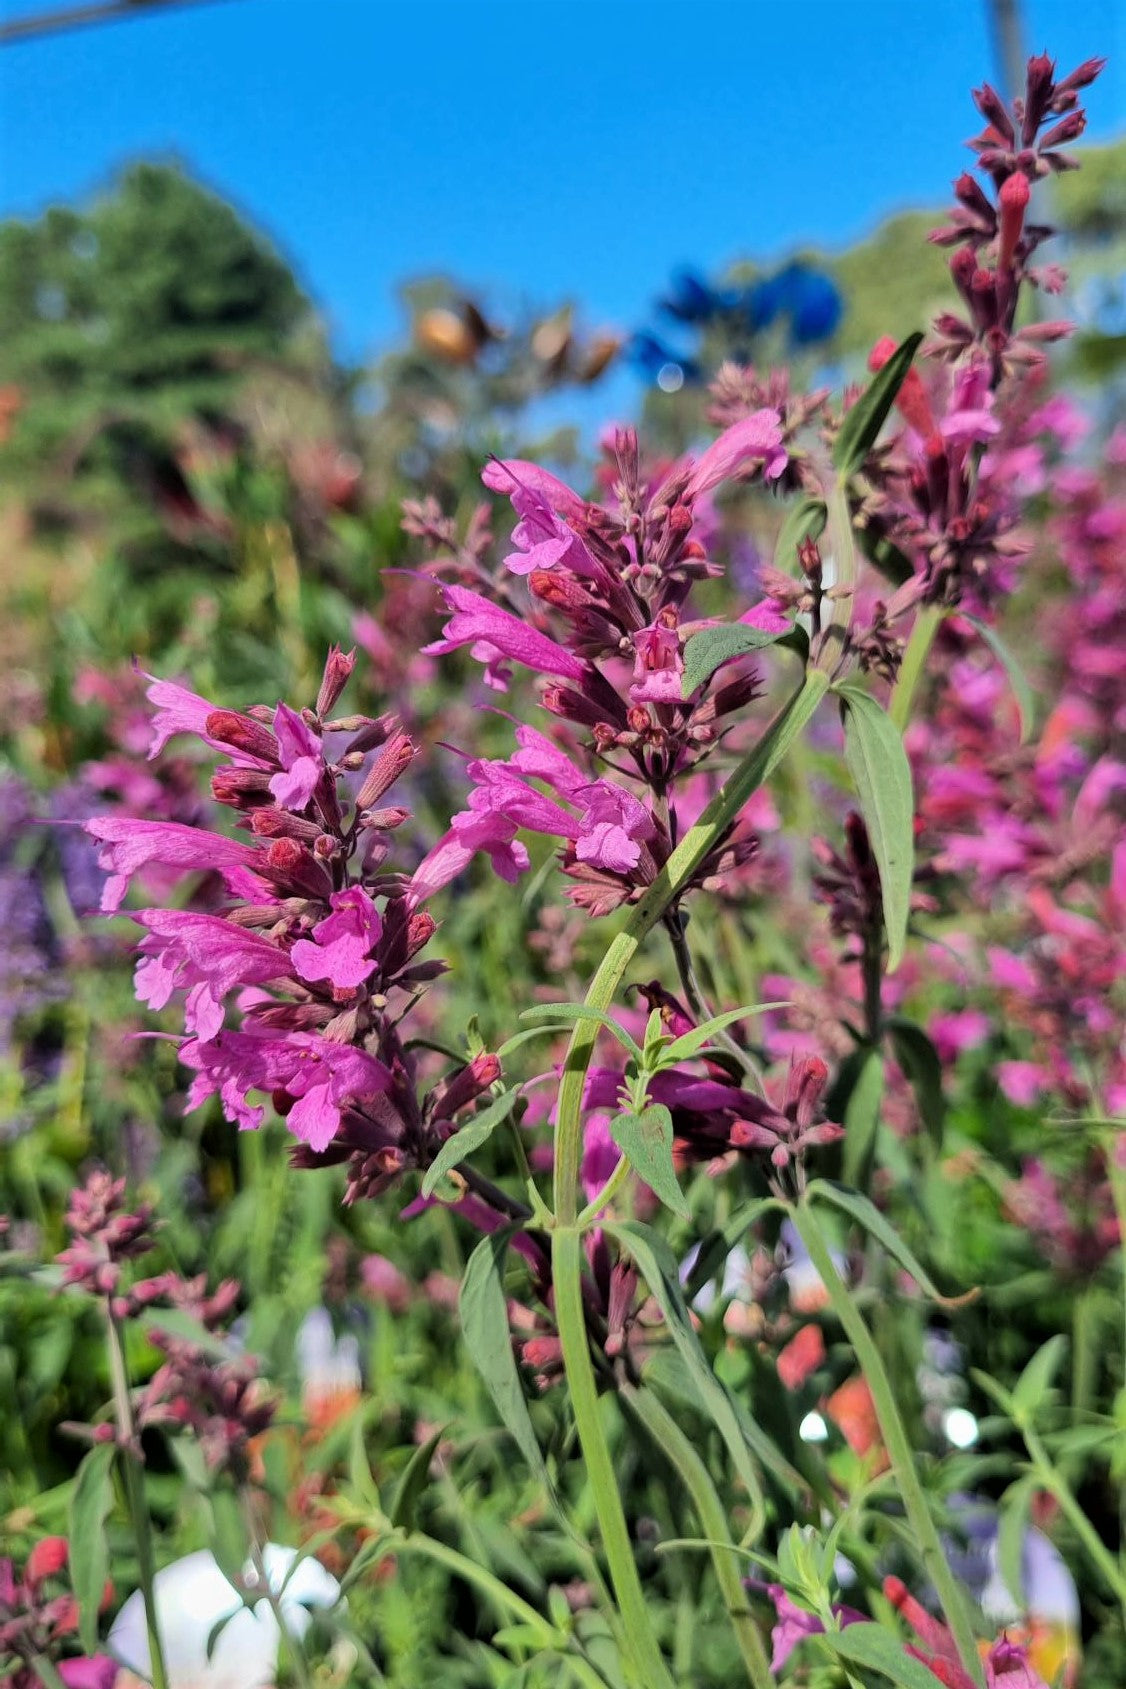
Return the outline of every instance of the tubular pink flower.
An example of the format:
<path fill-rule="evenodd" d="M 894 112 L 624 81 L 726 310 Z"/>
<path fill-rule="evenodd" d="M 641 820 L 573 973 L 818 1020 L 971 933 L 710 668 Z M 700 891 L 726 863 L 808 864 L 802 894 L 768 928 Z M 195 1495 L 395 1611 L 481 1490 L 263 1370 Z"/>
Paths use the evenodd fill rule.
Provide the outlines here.
<path fill-rule="evenodd" d="M 339 1044 L 312 1032 L 290 1032 L 284 1037 L 245 1031 L 221 1033 L 212 1041 L 186 1040 L 180 1047 L 180 1060 L 197 1074 L 189 1090 L 186 1108 L 191 1111 L 213 1095 L 219 1095 L 226 1118 L 243 1129 L 257 1129 L 264 1117 L 264 1108 L 247 1103 L 248 1092 L 285 1093 L 296 1100 L 286 1117 L 290 1130 L 317 1153 L 325 1150 L 339 1128 L 343 1108 L 387 1090 L 392 1078 L 384 1064 L 355 1047 Z"/>
<path fill-rule="evenodd" d="M 232 894 L 259 900 L 271 894 L 254 871 L 260 855 L 253 847 L 197 828 L 173 822 L 151 822 L 123 816 L 100 816 L 83 823 L 85 831 L 108 847 L 99 853 L 99 865 L 111 875 L 103 888 L 101 908 L 104 913 L 116 913 L 126 893 L 132 876 L 150 863 L 189 871 L 218 871 Z"/>
<path fill-rule="evenodd" d="M 737 474 L 742 473 L 757 459 L 763 462 L 765 479 L 772 480 L 781 475 L 786 467 L 787 455 L 783 442 L 783 429 L 778 412 L 768 407 L 754 412 L 734 424 L 721 434 L 696 462 L 690 473 L 684 496 L 689 503 Z"/>
<path fill-rule="evenodd" d="M 506 565 L 512 573 L 523 576 L 535 570 L 550 571 L 564 564 L 574 575 L 589 577 L 597 575 L 598 566 L 577 534 L 556 515 L 545 498 L 531 487 L 519 487 L 511 493 L 512 505 L 521 518 L 513 532 L 513 539 L 518 549 L 505 558 Z"/>
<path fill-rule="evenodd" d="M 794 1650 L 807 1636 L 823 1634 L 825 1626 L 815 1613 L 799 1607 L 780 1584 L 770 1584 L 765 1587 L 775 1608 L 776 1622 L 771 1631 L 772 1652 L 771 1671 L 776 1673 L 783 1669 Z M 841 1604 L 833 1604 L 833 1611 L 842 1629 L 849 1625 L 864 1622 L 864 1615 L 856 1610 Z"/>
<path fill-rule="evenodd" d="M 146 691 L 147 697 L 156 708 L 151 725 L 152 735 L 148 758 L 153 761 L 164 748 L 170 738 L 185 733 L 197 736 L 215 748 L 226 749 L 208 738 L 206 731 L 206 719 L 215 710 L 216 706 L 177 683 L 146 675 L 152 682 Z"/>
<path fill-rule="evenodd" d="M 517 489 L 527 489 L 539 496 L 552 510 L 566 517 L 580 517 L 585 513 L 586 505 L 579 495 L 563 482 L 540 466 L 525 460 L 494 460 L 485 465 L 481 478 L 485 487 L 512 498 Z"/>
<path fill-rule="evenodd" d="M 919 437 L 923 441 L 939 438 L 929 397 L 918 369 L 913 367 L 908 370 L 895 399 L 895 407 Z M 868 357 L 868 369 L 874 372 L 880 370 L 896 350 L 896 342 L 888 335 L 878 340 Z"/>
<path fill-rule="evenodd" d="M 634 677 L 629 689 L 629 696 L 634 703 L 682 703 L 682 683 L 684 668 L 679 635 L 675 629 L 657 624 L 640 630 L 633 635 L 635 656 Z"/>
<path fill-rule="evenodd" d="M 453 614 L 443 630 L 443 638 L 423 648 L 424 655 L 440 655 L 479 641 L 484 641 L 502 655 L 536 672 L 580 682 L 586 677 L 587 667 L 583 661 L 548 637 L 478 594 L 456 585 L 442 585 L 442 591 Z"/>
<path fill-rule="evenodd" d="M 294 967 L 301 978 L 310 982 L 328 982 L 336 988 L 353 990 L 370 977 L 377 965 L 372 953 L 382 934 L 382 919 L 372 900 L 361 887 L 356 886 L 332 895 L 330 901 L 333 913 L 313 927 L 313 940 L 301 939 L 293 945 L 290 955 Z"/>
<path fill-rule="evenodd" d="M 186 1028 L 204 1042 L 216 1036 L 224 1021 L 223 998 L 237 986 L 260 985 L 279 978 L 293 977 L 293 967 L 284 952 L 261 936 L 215 916 L 187 911 L 146 910 L 135 917 L 148 931 L 139 948 L 141 956 L 135 974 L 136 997 L 155 1011 L 165 1007 L 175 989 L 189 989 L 185 1018 Z"/>
<path fill-rule="evenodd" d="M 655 825 L 649 812 L 636 797 L 608 781 L 601 780 L 584 787 L 576 796 L 576 800 L 585 803 L 575 847 L 576 857 L 592 866 L 615 873 L 626 874 L 639 863 L 641 851 L 640 842 L 654 836 Z"/>
<path fill-rule="evenodd" d="M 737 618 L 741 624 L 751 626 L 770 633 L 785 633 L 790 631 L 792 624 L 790 619 L 778 611 L 770 600 L 764 600 Z"/>
<path fill-rule="evenodd" d="M 279 702 L 274 715 L 274 730 L 277 737 L 283 770 L 268 782 L 271 793 L 282 807 L 294 811 L 303 810 L 311 800 L 324 769 L 321 741 L 296 712 Z"/>
<path fill-rule="evenodd" d="M 523 776 L 542 780 L 566 797 L 572 797 L 589 783 L 586 778 L 567 756 L 544 735 L 529 725 L 517 726 L 515 736 L 521 748 L 510 759 L 509 766 L 519 770 Z"/>
<path fill-rule="evenodd" d="M 516 825 L 497 813 L 485 814 L 468 811 L 453 816 L 450 830 L 432 849 L 415 870 L 408 887 L 407 896 L 413 904 L 421 903 L 449 884 L 462 873 L 479 850 L 486 851 L 498 876 L 512 884 L 530 867 L 530 859 L 524 845 L 515 839 Z"/>

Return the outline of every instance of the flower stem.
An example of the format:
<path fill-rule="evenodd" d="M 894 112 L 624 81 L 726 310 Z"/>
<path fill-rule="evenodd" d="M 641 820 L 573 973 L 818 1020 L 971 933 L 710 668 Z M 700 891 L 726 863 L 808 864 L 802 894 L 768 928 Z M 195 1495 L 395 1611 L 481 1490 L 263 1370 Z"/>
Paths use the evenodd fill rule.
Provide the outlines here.
<path fill-rule="evenodd" d="M 749 1681 L 754 1689 L 775 1689 L 775 1684 L 742 1578 L 739 1552 L 731 1540 L 726 1513 L 706 1466 L 692 1443 L 652 1391 L 626 1385 L 622 1391 L 623 1398 L 676 1469 L 693 1502 L 704 1537 L 708 1539 L 713 1566 Z"/>
<path fill-rule="evenodd" d="M 938 1596 L 964 1671 L 979 1689 L 985 1689 L 983 1670 L 961 1591 L 948 1564 L 916 1468 L 915 1457 L 879 1350 L 837 1269 L 812 1204 L 805 1200 L 789 1207 L 791 1218 L 825 1287 L 831 1305 L 854 1350 L 870 1390 L 883 1439 L 898 1484 L 907 1518 L 918 1546 L 923 1566 Z"/>
<path fill-rule="evenodd" d="M 566 1372 L 572 1409 L 590 1484 L 614 1593 L 623 1620 L 626 1640 L 633 1655 L 638 1681 L 648 1689 L 672 1689 L 672 1680 L 655 1638 L 638 1573 L 609 1447 L 606 1439 L 588 1341 L 581 1289 L 582 1235 L 575 1227 L 556 1228 L 551 1239 L 556 1318 Z"/>
<path fill-rule="evenodd" d="M 909 723 L 914 697 L 934 639 L 945 616 L 944 608 L 936 605 L 925 605 L 917 612 L 890 701 L 889 714 L 894 724 L 903 732 Z"/>
<path fill-rule="evenodd" d="M 122 1443 L 121 1462 L 125 1492 L 137 1550 L 139 1578 L 145 1614 L 153 1689 L 168 1689 L 168 1677 L 161 1644 L 154 1592 L 155 1568 L 151 1526 L 144 1490 L 137 1431 L 129 1385 L 121 1327 L 107 1300 L 106 1307 L 107 1340 L 116 1419 Z"/>
<path fill-rule="evenodd" d="M 244 1485 L 239 1487 L 239 1499 L 250 1546 L 250 1556 L 259 1587 L 271 1610 L 292 1671 L 302 1689 L 313 1689 L 313 1677 L 300 1639 L 293 1634 L 285 1616 L 282 1596 L 275 1590 L 268 1574 L 253 1505 L 253 1498 L 248 1487 Z"/>
<path fill-rule="evenodd" d="M 1126 1612 L 1126 1575 L 1122 1567 L 1101 1539 L 1063 1477 L 1053 1463 L 1036 1430 L 1030 1424 L 1024 1423 L 1019 1427 L 1041 1483 L 1056 1499 L 1092 1563 L 1096 1566 Z"/>
<path fill-rule="evenodd" d="M 600 1413 L 583 1312 L 581 1234 L 576 1224 L 583 1139 L 583 1093 L 598 1031 L 593 1023 L 579 1020 L 571 1036 L 559 1092 L 555 1141 L 553 1267 L 556 1313 L 568 1385 L 614 1588 L 628 1638 L 639 1658 L 647 1689 L 659 1689 L 672 1683 L 651 1629 Z M 812 716 L 828 688 L 830 676 L 819 670 L 809 670 L 803 682 L 709 804 L 694 827 L 684 836 L 609 948 L 587 993 L 586 1005 L 608 1011 L 625 972 L 646 935 L 660 921 L 755 790 L 761 785 Z"/>

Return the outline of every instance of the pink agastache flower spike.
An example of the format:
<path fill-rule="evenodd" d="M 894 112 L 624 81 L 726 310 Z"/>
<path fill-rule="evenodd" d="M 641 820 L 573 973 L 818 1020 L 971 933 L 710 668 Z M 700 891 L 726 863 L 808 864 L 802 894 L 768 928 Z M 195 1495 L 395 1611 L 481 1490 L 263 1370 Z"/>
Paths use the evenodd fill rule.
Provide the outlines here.
<path fill-rule="evenodd" d="M 107 847 L 98 854 L 99 865 L 110 874 L 103 889 L 101 907 L 103 913 L 115 913 L 121 905 L 133 875 L 150 863 L 190 871 L 218 871 L 231 893 L 258 900 L 271 895 L 253 871 L 261 858 L 252 846 L 176 822 L 150 822 L 123 816 L 98 816 L 83 824 L 84 830 Z"/>
<path fill-rule="evenodd" d="M 141 956 L 135 975 L 136 997 L 155 1011 L 165 1007 L 176 989 L 188 988 L 185 1026 L 204 1042 L 215 1037 L 224 1023 L 223 999 L 238 986 L 259 985 L 281 978 L 293 978 L 293 966 L 283 951 L 261 936 L 215 916 L 188 911 L 147 910 L 134 917 L 148 931 L 139 948 Z"/>
<path fill-rule="evenodd" d="M 324 771 L 324 763 L 320 738 L 295 711 L 279 701 L 274 716 L 274 727 L 283 770 L 269 781 L 269 788 L 279 805 L 291 811 L 301 811 L 309 804 Z"/>
<path fill-rule="evenodd" d="M 482 641 L 505 657 L 536 672 L 574 681 L 585 680 L 588 670 L 583 661 L 548 637 L 478 594 L 460 586 L 443 584 L 441 589 L 452 614 L 444 629 L 442 638 L 423 648 L 423 655 L 439 655 Z"/>
<path fill-rule="evenodd" d="M 312 982 L 326 982 L 342 990 L 352 990 L 370 978 L 377 964 L 371 953 L 379 941 L 382 931 L 382 920 L 374 904 L 362 887 L 356 886 L 330 896 L 333 913 L 313 927 L 313 940 L 301 939 L 294 944 L 290 954 L 293 966 L 302 979 Z"/>

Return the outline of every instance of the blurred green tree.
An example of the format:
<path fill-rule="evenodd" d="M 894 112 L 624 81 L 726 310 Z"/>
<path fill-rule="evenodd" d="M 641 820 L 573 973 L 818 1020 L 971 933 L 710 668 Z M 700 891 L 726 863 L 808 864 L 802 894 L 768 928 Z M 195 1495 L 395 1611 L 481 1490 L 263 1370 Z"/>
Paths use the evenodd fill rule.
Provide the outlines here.
<path fill-rule="evenodd" d="M 234 209 L 173 165 L 141 163 L 125 171 L 112 190 L 86 210 L 55 206 L 35 221 L 0 224 L 0 379 L 13 389 L 20 416 L 4 454 L 6 473 L 37 476 L 113 467 L 135 470 L 145 450 L 157 452 L 184 419 L 220 416 L 246 365 L 259 359 L 285 359 L 286 344 L 309 314 L 309 306 L 288 266 Z"/>

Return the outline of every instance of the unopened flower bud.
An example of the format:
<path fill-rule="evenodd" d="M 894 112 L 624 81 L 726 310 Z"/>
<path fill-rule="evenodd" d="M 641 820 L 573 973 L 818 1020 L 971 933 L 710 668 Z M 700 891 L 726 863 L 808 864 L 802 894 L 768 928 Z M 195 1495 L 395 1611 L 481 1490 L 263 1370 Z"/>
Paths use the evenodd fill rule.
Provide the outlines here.
<path fill-rule="evenodd" d="M 335 706 L 355 667 L 355 650 L 345 653 L 335 644 L 328 653 L 316 704 L 316 715 L 321 719 Z"/>
<path fill-rule="evenodd" d="M 313 845 L 319 837 L 321 830 L 317 824 L 292 813 L 273 807 L 259 807 L 251 815 L 250 830 L 255 836 L 270 838 L 291 837 Z"/>
<path fill-rule="evenodd" d="M 388 831 L 396 829 L 409 819 L 411 812 L 403 807 L 386 807 L 363 812 L 360 817 L 360 824 L 363 828 L 375 831 Z"/>
<path fill-rule="evenodd" d="M 437 923 L 427 911 L 419 911 L 410 917 L 407 928 L 406 948 L 408 958 L 413 956 L 429 942 L 437 929 Z"/>
<path fill-rule="evenodd" d="M 1067 114 L 1063 119 L 1044 134 L 1041 138 L 1040 145 L 1043 152 L 1076 140 L 1084 133 L 1086 126 L 1086 117 L 1082 111 L 1077 110 Z"/>
<path fill-rule="evenodd" d="M 275 765 L 280 761 L 276 736 L 266 727 L 249 716 L 230 710 L 215 710 L 208 714 L 205 724 L 207 736 L 236 750 Z"/>
<path fill-rule="evenodd" d="M 398 730 L 387 742 L 372 764 L 357 796 L 357 808 L 362 811 L 374 806 L 409 766 L 417 752 L 408 735 Z"/>
<path fill-rule="evenodd" d="M 998 264 L 1002 269 L 1011 270 L 1013 266 L 1017 247 L 1023 231 L 1025 214 L 1030 198 L 1030 185 L 1027 178 L 1022 172 L 1008 178 L 1001 187 L 999 196 L 1000 214 L 1000 235 L 998 247 Z"/>
<path fill-rule="evenodd" d="M 244 810 L 251 809 L 261 804 L 272 805 L 274 800 L 269 790 L 270 773 L 266 770 L 222 765 L 214 771 L 210 781 L 212 796 L 221 804 Z"/>
<path fill-rule="evenodd" d="M 999 93 L 990 84 L 986 83 L 981 88 L 972 90 L 972 97 L 982 115 L 1002 139 L 1011 146 L 1015 140 L 1015 130 L 1009 113 Z"/>
<path fill-rule="evenodd" d="M 62 1536 L 52 1536 L 41 1539 L 33 1548 L 26 1564 L 25 1577 L 29 1585 L 35 1585 L 47 1578 L 56 1576 L 65 1568 L 68 1558 L 68 1540 Z"/>

